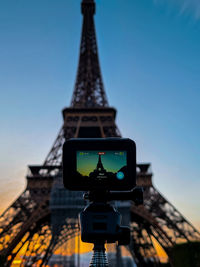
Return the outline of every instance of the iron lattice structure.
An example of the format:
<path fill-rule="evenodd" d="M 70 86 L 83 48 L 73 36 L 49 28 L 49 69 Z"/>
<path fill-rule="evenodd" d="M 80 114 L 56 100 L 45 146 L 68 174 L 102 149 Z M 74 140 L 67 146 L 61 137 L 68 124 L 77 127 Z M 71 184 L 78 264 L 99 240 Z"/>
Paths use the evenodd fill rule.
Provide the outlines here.
<path fill-rule="evenodd" d="M 91 0 L 83 1 L 81 11 L 84 16 L 83 21 L 82 36 L 80 50 L 79 64 L 78 69 L 75 86 L 74 92 L 71 103 L 71 107 L 104 107 L 108 106 L 108 102 L 106 98 L 102 78 L 98 56 L 97 44 L 95 30 L 94 21 L 93 16 L 95 12 L 95 3 Z"/>
<path fill-rule="evenodd" d="M 63 266 L 79 266 L 79 260 L 74 259 L 75 238 L 79 233 L 77 215 L 83 208 L 85 204 L 82 198 L 82 193 L 68 191 L 63 188 L 61 170 L 62 147 L 64 140 L 73 137 L 121 137 L 120 133 L 115 123 L 116 110 L 108 105 L 103 85 L 99 62 L 93 16 L 95 12 L 95 4 L 93 0 L 82 0 L 83 24 L 79 63 L 74 92 L 70 107 L 63 110 L 64 123 L 52 148 L 42 166 L 29 166 L 29 171 L 27 175 L 27 187 L 19 197 L 0 217 L 0 261 L 3 266 L 10 266 L 16 257 L 21 257 L 21 266 L 31 266 L 35 264 L 39 266 L 49 265 L 55 252 L 67 244 L 69 259 Z M 144 187 L 144 204 L 138 207 L 129 202 L 124 210 L 120 207 L 125 219 L 131 227 L 131 243 L 128 248 L 138 266 L 146 266 L 150 263 L 154 266 L 159 266 L 159 259 L 155 248 L 154 239 L 158 242 L 166 252 L 173 267 L 172 249 L 178 242 L 188 242 L 200 239 L 200 234 L 176 209 L 171 203 L 164 198 L 152 184 L 152 175 L 149 170 L 150 164 L 137 164 L 137 184 Z M 118 265 L 123 266 L 120 250 L 117 247 Z"/>

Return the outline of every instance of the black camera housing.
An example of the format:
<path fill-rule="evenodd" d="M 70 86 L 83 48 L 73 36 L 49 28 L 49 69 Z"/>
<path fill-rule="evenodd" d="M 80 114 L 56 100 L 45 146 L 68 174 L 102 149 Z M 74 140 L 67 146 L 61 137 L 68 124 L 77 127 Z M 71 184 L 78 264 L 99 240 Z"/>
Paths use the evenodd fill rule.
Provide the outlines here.
<path fill-rule="evenodd" d="M 81 241 L 89 243 L 96 243 L 98 240 L 98 243 L 114 243 L 117 241 L 119 245 L 128 245 L 130 242 L 130 231 L 129 227 L 121 226 L 121 216 L 119 212 L 114 208 L 110 205 L 106 203 L 97 203 L 92 204 L 88 206 L 79 214 L 79 218 L 81 231 Z"/>
<path fill-rule="evenodd" d="M 77 191 L 94 191 L 98 190 L 109 191 L 125 191 L 133 189 L 136 185 L 136 147 L 135 142 L 130 139 L 124 138 L 79 138 L 81 139 L 75 138 L 66 141 L 63 146 L 63 182 L 66 189 Z M 99 156 L 98 159 L 97 166 L 94 170 L 87 175 L 83 175 L 77 171 L 79 166 L 78 167 L 80 161 L 87 163 L 86 159 L 82 160 L 81 156 L 86 157 L 91 156 L 97 152 Z M 119 166 L 119 170 L 115 172 L 108 171 L 103 167 L 105 155 L 107 156 L 107 163 L 113 162 L 115 158 L 114 155 L 122 156 L 118 162 L 126 162 L 126 166 Z M 114 163 L 116 168 L 117 161 Z"/>

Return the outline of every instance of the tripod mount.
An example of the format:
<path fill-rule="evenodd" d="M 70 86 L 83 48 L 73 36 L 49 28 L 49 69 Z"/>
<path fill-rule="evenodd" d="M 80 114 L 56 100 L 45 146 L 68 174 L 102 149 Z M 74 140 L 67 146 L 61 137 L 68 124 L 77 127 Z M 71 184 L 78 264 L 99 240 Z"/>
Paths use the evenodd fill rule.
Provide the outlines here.
<path fill-rule="evenodd" d="M 130 242 L 130 231 L 129 227 L 121 226 L 121 215 L 108 201 L 121 200 L 132 200 L 137 205 L 143 204 L 143 192 L 142 188 L 135 187 L 132 191 L 126 192 L 119 192 L 97 191 L 88 192 L 84 196 L 85 199 L 90 201 L 90 204 L 79 214 L 79 218 L 81 229 L 81 238 L 83 242 L 92 243 L 94 244 L 93 252 L 93 256 L 89 267 L 104 267 L 108 266 L 108 261 L 106 256 L 105 247 L 105 243 L 113 243 L 117 242 L 119 246 L 120 245 L 128 245 Z"/>

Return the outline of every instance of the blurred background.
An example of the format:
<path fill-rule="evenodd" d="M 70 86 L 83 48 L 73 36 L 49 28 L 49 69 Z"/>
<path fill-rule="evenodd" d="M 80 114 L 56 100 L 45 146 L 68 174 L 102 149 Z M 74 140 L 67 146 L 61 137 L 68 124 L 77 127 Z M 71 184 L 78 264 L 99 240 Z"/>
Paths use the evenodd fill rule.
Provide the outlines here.
<path fill-rule="evenodd" d="M 199 117 L 200 113 L 199 101 L 200 97 L 200 50 L 200 3 L 194 0 L 125 0 L 96 0 L 97 12 L 95 17 L 99 54 L 105 88 L 110 106 L 117 108 L 117 124 L 123 136 L 135 139 L 137 146 L 137 162 L 151 162 L 154 175 L 154 185 L 196 228 L 200 230 L 200 217 L 199 213 L 200 203 L 199 191 L 200 185 L 199 173 L 200 157 L 199 141 L 200 131 Z M 79 0 L 40 0 L 30 1 L 0 1 L 0 126 L 0 212 L 2 213 L 22 191 L 25 186 L 25 177 L 28 164 L 42 164 L 63 122 L 61 111 L 64 107 L 69 106 L 74 86 L 78 61 L 82 19 Z"/>

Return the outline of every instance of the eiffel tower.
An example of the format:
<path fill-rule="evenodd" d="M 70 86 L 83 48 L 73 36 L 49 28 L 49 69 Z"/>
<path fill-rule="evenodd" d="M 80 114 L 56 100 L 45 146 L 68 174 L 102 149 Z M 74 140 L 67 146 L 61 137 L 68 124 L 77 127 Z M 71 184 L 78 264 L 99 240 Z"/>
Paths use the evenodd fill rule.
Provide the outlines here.
<path fill-rule="evenodd" d="M 5 211 L 0 218 L 0 266 L 11 266 L 16 258 L 20 256 L 20 266 L 49 266 L 55 251 L 64 247 L 68 252 L 67 262 L 61 262 L 60 266 L 80 266 L 80 261 L 75 258 L 75 239 L 79 234 L 77 215 L 83 208 L 85 204 L 81 192 L 71 192 L 64 189 L 62 183 L 62 169 L 61 165 L 62 147 L 64 140 L 72 137 L 76 138 L 91 137 L 120 137 L 121 135 L 115 123 L 116 110 L 109 106 L 105 92 L 100 68 L 94 22 L 95 6 L 94 0 L 82 0 L 81 9 L 83 16 L 83 22 L 79 62 L 75 86 L 70 107 L 63 109 L 63 115 L 64 123 L 49 153 L 41 166 L 28 166 L 27 185 L 24 191 Z M 200 241 L 200 233 L 180 213 L 166 198 L 162 196 L 152 183 L 152 174 L 150 170 L 150 164 L 137 164 L 137 185 L 144 187 L 144 205 L 137 207 L 133 203 L 129 203 L 125 216 L 128 220 L 131 230 L 131 242 L 127 249 L 138 266 L 160 266 L 160 262 L 155 245 L 155 241 L 162 247 L 168 256 L 170 265 L 174 267 L 174 249 L 179 243 L 192 244 L 192 241 Z M 123 260 L 120 256 L 121 250 L 117 247 L 116 254 L 120 257 L 116 266 L 123 266 Z"/>

